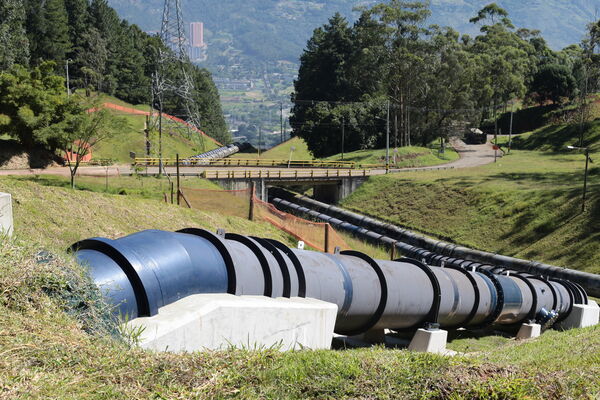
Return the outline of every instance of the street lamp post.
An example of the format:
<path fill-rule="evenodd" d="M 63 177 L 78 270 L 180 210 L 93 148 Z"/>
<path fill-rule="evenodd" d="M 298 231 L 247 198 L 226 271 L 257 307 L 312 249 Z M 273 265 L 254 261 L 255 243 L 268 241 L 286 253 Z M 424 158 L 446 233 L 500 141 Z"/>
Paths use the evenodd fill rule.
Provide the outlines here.
<path fill-rule="evenodd" d="M 390 120 L 390 102 L 388 99 L 387 103 L 387 107 L 386 128 L 386 155 L 385 159 L 386 175 L 389 171 L 389 152 Z"/>
<path fill-rule="evenodd" d="M 70 85 L 69 66 L 69 62 L 73 61 L 71 59 L 67 59 L 65 69 L 66 67 L 66 77 L 67 95 L 70 96 L 71 94 Z"/>
<path fill-rule="evenodd" d="M 584 182 L 582 198 L 582 212 L 586 211 L 585 210 L 586 195 L 587 189 L 587 183 L 588 171 L 589 163 L 591 160 L 589 156 L 589 147 L 583 148 L 585 147 L 567 146 L 568 149 L 575 150 L 583 150 L 585 153 L 586 160 L 585 164 L 584 177 Z"/>

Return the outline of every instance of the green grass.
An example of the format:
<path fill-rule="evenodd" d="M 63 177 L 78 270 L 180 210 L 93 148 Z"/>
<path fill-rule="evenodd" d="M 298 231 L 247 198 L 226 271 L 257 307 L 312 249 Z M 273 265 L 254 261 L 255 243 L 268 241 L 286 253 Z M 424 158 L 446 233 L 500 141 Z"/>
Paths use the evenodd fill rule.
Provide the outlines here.
<path fill-rule="evenodd" d="M 296 241 L 266 224 L 178 207 L 143 198 L 142 194 L 115 195 L 101 192 L 101 181 L 80 180 L 83 190 L 72 190 L 61 187 L 61 180 L 43 180 L 1 177 L 0 190 L 13 194 L 16 239 L 0 241 L 0 397 L 25 399 L 68 398 L 111 399 L 149 398 L 334 399 L 446 398 L 451 399 L 480 399 L 597 397 L 600 393 L 600 383 L 597 379 L 600 349 L 600 327 L 563 332 L 547 332 L 535 341 L 522 343 L 496 336 L 481 338 L 458 336 L 449 344 L 450 348 L 473 353 L 469 356 L 445 357 L 377 347 L 370 349 L 331 351 L 298 351 L 282 353 L 275 350 L 253 351 L 235 350 L 186 354 L 155 353 L 130 347 L 116 336 L 105 306 L 79 266 L 61 250 L 75 241 L 94 236 L 117 237 L 143 229 L 176 229 L 195 226 L 271 237 L 292 245 Z M 127 190 L 140 183 L 133 177 L 118 182 Z M 56 256 L 40 255 L 39 249 L 51 250 Z"/>
<path fill-rule="evenodd" d="M 497 163 L 477 168 L 456 170 L 403 173 L 371 178 L 353 194 L 343 201 L 343 206 L 445 240 L 475 248 L 592 272 L 600 273 L 600 170 L 596 165 L 590 170 L 587 209 L 583 214 L 581 209 L 584 157 L 576 153 L 554 153 L 527 151 L 514 151 Z M 596 152 L 591 158 L 598 158 Z"/>
<path fill-rule="evenodd" d="M 144 131 L 146 116 L 126 114 L 112 110 L 114 114 L 126 121 L 126 128 L 109 139 L 99 143 L 93 148 L 93 158 L 111 159 L 121 163 L 131 163 L 130 152 L 134 152 L 137 157 L 145 157 L 146 149 Z M 204 151 L 198 139 L 192 141 L 187 138 L 188 132 L 187 128 L 168 119 L 163 119 L 162 152 L 164 158 L 175 158 L 176 154 L 185 157 L 208 151 L 217 147 L 213 142 L 204 138 Z M 144 111 L 149 111 L 149 107 L 145 105 L 132 105 L 111 96 L 101 95 L 101 101 L 137 109 Z M 151 148 L 151 157 L 158 157 L 159 151 L 159 132 L 153 131 L 150 136 Z"/>
<path fill-rule="evenodd" d="M 294 137 L 264 152 L 262 152 L 260 158 L 266 159 L 289 160 L 291 151 L 292 153 L 292 160 L 313 160 L 314 158 L 309 151 L 306 143 L 300 138 Z M 258 153 L 239 153 L 233 155 L 232 158 L 241 158 L 245 159 L 252 158 L 250 159 L 258 158 Z M 291 150 L 292 147 L 296 148 L 293 152 Z"/>
<path fill-rule="evenodd" d="M 404 168 L 444 164 L 458 159 L 459 155 L 451 148 L 446 148 L 445 154 L 440 154 L 436 145 L 429 148 L 412 146 L 414 147 L 409 147 L 399 148 L 396 154 L 396 163 L 393 162 L 394 150 L 390 149 L 390 158 L 392 167 Z M 261 158 L 266 159 L 271 159 L 286 160 L 290 158 L 291 147 L 296 148 L 292 153 L 292 160 L 314 160 L 314 158 L 308 149 L 306 142 L 300 138 L 295 137 L 261 154 Z M 353 161 L 359 164 L 365 164 L 380 165 L 385 164 L 385 149 L 379 149 L 375 150 L 360 150 L 344 154 L 344 161 Z M 233 156 L 233 158 L 258 158 L 258 154 L 254 153 L 240 153 Z M 325 160 L 336 161 L 341 159 L 341 154 L 325 158 Z"/>
<path fill-rule="evenodd" d="M 104 177 L 78 176 L 75 181 L 76 190 L 122 195 L 126 195 L 140 198 L 161 200 L 165 193 L 170 195 L 170 183 L 166 177 L 159 178 L 150 176 L 143 176 L 109 176 L 108 180 Z M 69 178 L 55 175 L 40 175 L 36 176 L 16 176 L 11 179 L 34 182 L 42 186 L 69 188 L 70 184 Z M 207 180 L 193 177 L 181 177 L 181 186 L 196 189 L 222 189 L 219 186 Z"/>
<path fill-rule="evenodd" d="M 418 167 L 443 164 L 457 160 L 460 157 L 454 149 L 447 147 L 444 154 L 439 153 L 439 147 L 430 148 L 412 146 L 406 147 L 398 148 L 396 154 L 392 148 L 389 153 L 390 159 L 390 167 L 395 168 Z M 367 164 L 384 165 L 385 161 L 386 149 L 378 149 L 376 150 L 360 150 L 344 154 L 344 161 L 353 161 L 359 164 Z M 340 154 L 326 158 L 326 160 L 338 161 L 342 159 Z M 394 161 L 394 155 L 396 156 Z"/>

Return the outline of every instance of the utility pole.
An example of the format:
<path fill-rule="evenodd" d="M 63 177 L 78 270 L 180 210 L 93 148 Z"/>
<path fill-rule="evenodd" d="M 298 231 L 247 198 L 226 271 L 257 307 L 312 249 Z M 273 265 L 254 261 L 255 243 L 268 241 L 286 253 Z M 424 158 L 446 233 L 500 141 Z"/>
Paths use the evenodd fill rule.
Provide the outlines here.
<path fill-rule="evenodd" d="M 588 169 L 590 157 L 589 156 L 589 147 L 585 149 L 586 163 L 585 165 L 584 180 L 583 194 L 582 201 L 582 212 L 586 211 L 585 210 L 586 195 L 587 187 Z"/>
<path fill-rule="evenodd" d="M 284 136 L 283 119 L 283 102 L 280 102 L 280 142 L 281 144 L 284 140 Z"/>
<path fill-rule="evenodd" d="M 66 77 L 67 95 L 70 96 L 71 94 L 70 85 L 69 66 L 69 62 L 73 60 L 67 58 L 66 63 Z"/>
<path fill-rule="evenodd" d="M 387 108 L 386 129 L 386 155 L 385 159 L 386 175 L 389 171 L 389 144 L 390 124 L 390 102 L 388 99 L 387 104 Z"/>
<path fill-rule="evenodd" d="M 262 135 L 262 126 L 259 126 L 259 137 L 258 152 L 258 156 L 260 159 L 261 153 Z"/>
<path fill-rule="evenodd" d="M 514 106 L 512 102 L 511 101 L 511 105 L 510 124 L 509 133 L 508 150 L 508 154 L 510 154 L 512 143 L 513 124 Z"/>
<path fill-rule="evenodd" d="M 163 166 L 162 153 L 162 101 L 160 101 L 159 104 L 159 169 L 158 176 L 161 177 L 162 175 Z"/>
<path fill-rule="evenodd" d="M 344 158 L 344 150 L 345 132 L 345 118 L 346 117 L 342 116 L 342 134 L 341 143 L 342 147 L 341 152 L 341 159 L 343 162 Z"/>

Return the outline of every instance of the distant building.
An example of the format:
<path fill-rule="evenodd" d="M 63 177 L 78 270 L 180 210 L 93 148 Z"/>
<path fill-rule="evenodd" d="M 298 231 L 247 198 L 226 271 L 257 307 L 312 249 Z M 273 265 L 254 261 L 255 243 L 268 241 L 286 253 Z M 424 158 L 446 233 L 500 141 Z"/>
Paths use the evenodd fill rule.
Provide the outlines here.
<path fill-rule="evenodd" d="M 191 22 L 190 25 L 190 30 L 191 38 L 190 43 L 191 47 L 205 47 L 204 39 L 203 22 Z"/>
<path fill-rule="evenodd" d="M 203 22 L 191 22 L 190 25 L 190 52 L 189 56 L 192 61 L 202 61 L 206 60 L 206 50 L 207 46 L 204 40 L 204 27 Z"/>

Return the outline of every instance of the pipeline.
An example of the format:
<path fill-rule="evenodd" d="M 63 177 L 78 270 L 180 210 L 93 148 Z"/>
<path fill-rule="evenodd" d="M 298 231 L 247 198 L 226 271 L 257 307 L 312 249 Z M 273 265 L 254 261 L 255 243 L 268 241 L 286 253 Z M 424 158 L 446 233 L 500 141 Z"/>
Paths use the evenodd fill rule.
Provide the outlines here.
<path fill-rule="evenodd" d="M 555 322 L 568 316 L 580 294 L 568 283 L 515 273 L 505 274 L 480 268 L 434 267 L 414 259 L 376 260 L 365 254 L 352 250 L 331 254 L 290 248 L 274 240 L 221 232 L 214 234 L 206 230 L 192 228 L 174 232 L 146 230 L 118 239 L 94 238 L 81 241 L 70 247 L 79 263 L 87 267 L 92 278 L 119 315 L 131 318 L 156 315 L 159 308 L 192 294 L 209 293 L 228 293 L 236 295 L 260 295 L 274 297 L 309 297 L 337 304 L 338 310 L 335 331 L 340 334 L 355 335 L 374 329 L 413 330 L 428 326 L 439 326 L 446 329 L 500 326 L 508 327 L 534 320 L 549 327 Z"/>
<path fill-rule="evenodd" d="M 305 207 L 295 208 L 299 211 L 344 229 L 344 224 L 349 224 L 356 227 L 348 230 L 352 233 L 360 235 L 360 231 L 364 229 L 380 235 L 384 235 L 395 240 L 447 257 L 468 260 L 483 264 L 501 266 L 505 269 L 571 281 L 581 286 L 592 296 L 600 297 L 600 275 L 555 266 L 537 262 L 524 260 L 492 253 L 471 249 L 432 239 L 388 223 L 382 222 L 373 218 L 362 215 L 300 195 L 295 195 L 277 188 L 277 197 L 270 200 L 277 205 L 285 205 L 281 202 L 290 200 Z M 285 201 L 281 197 L 285 197 Z"/>
<path fill-rule="evenodd" d="M 249 143 L 234 143 L 197 155 L 193 156 L 181 161 L 186 162 L 192 162 L 196 159 L 208 160 L 213 159 L 218 159 L 225 158 L 234 154 L 240 151 L 249 146 Z"/>

